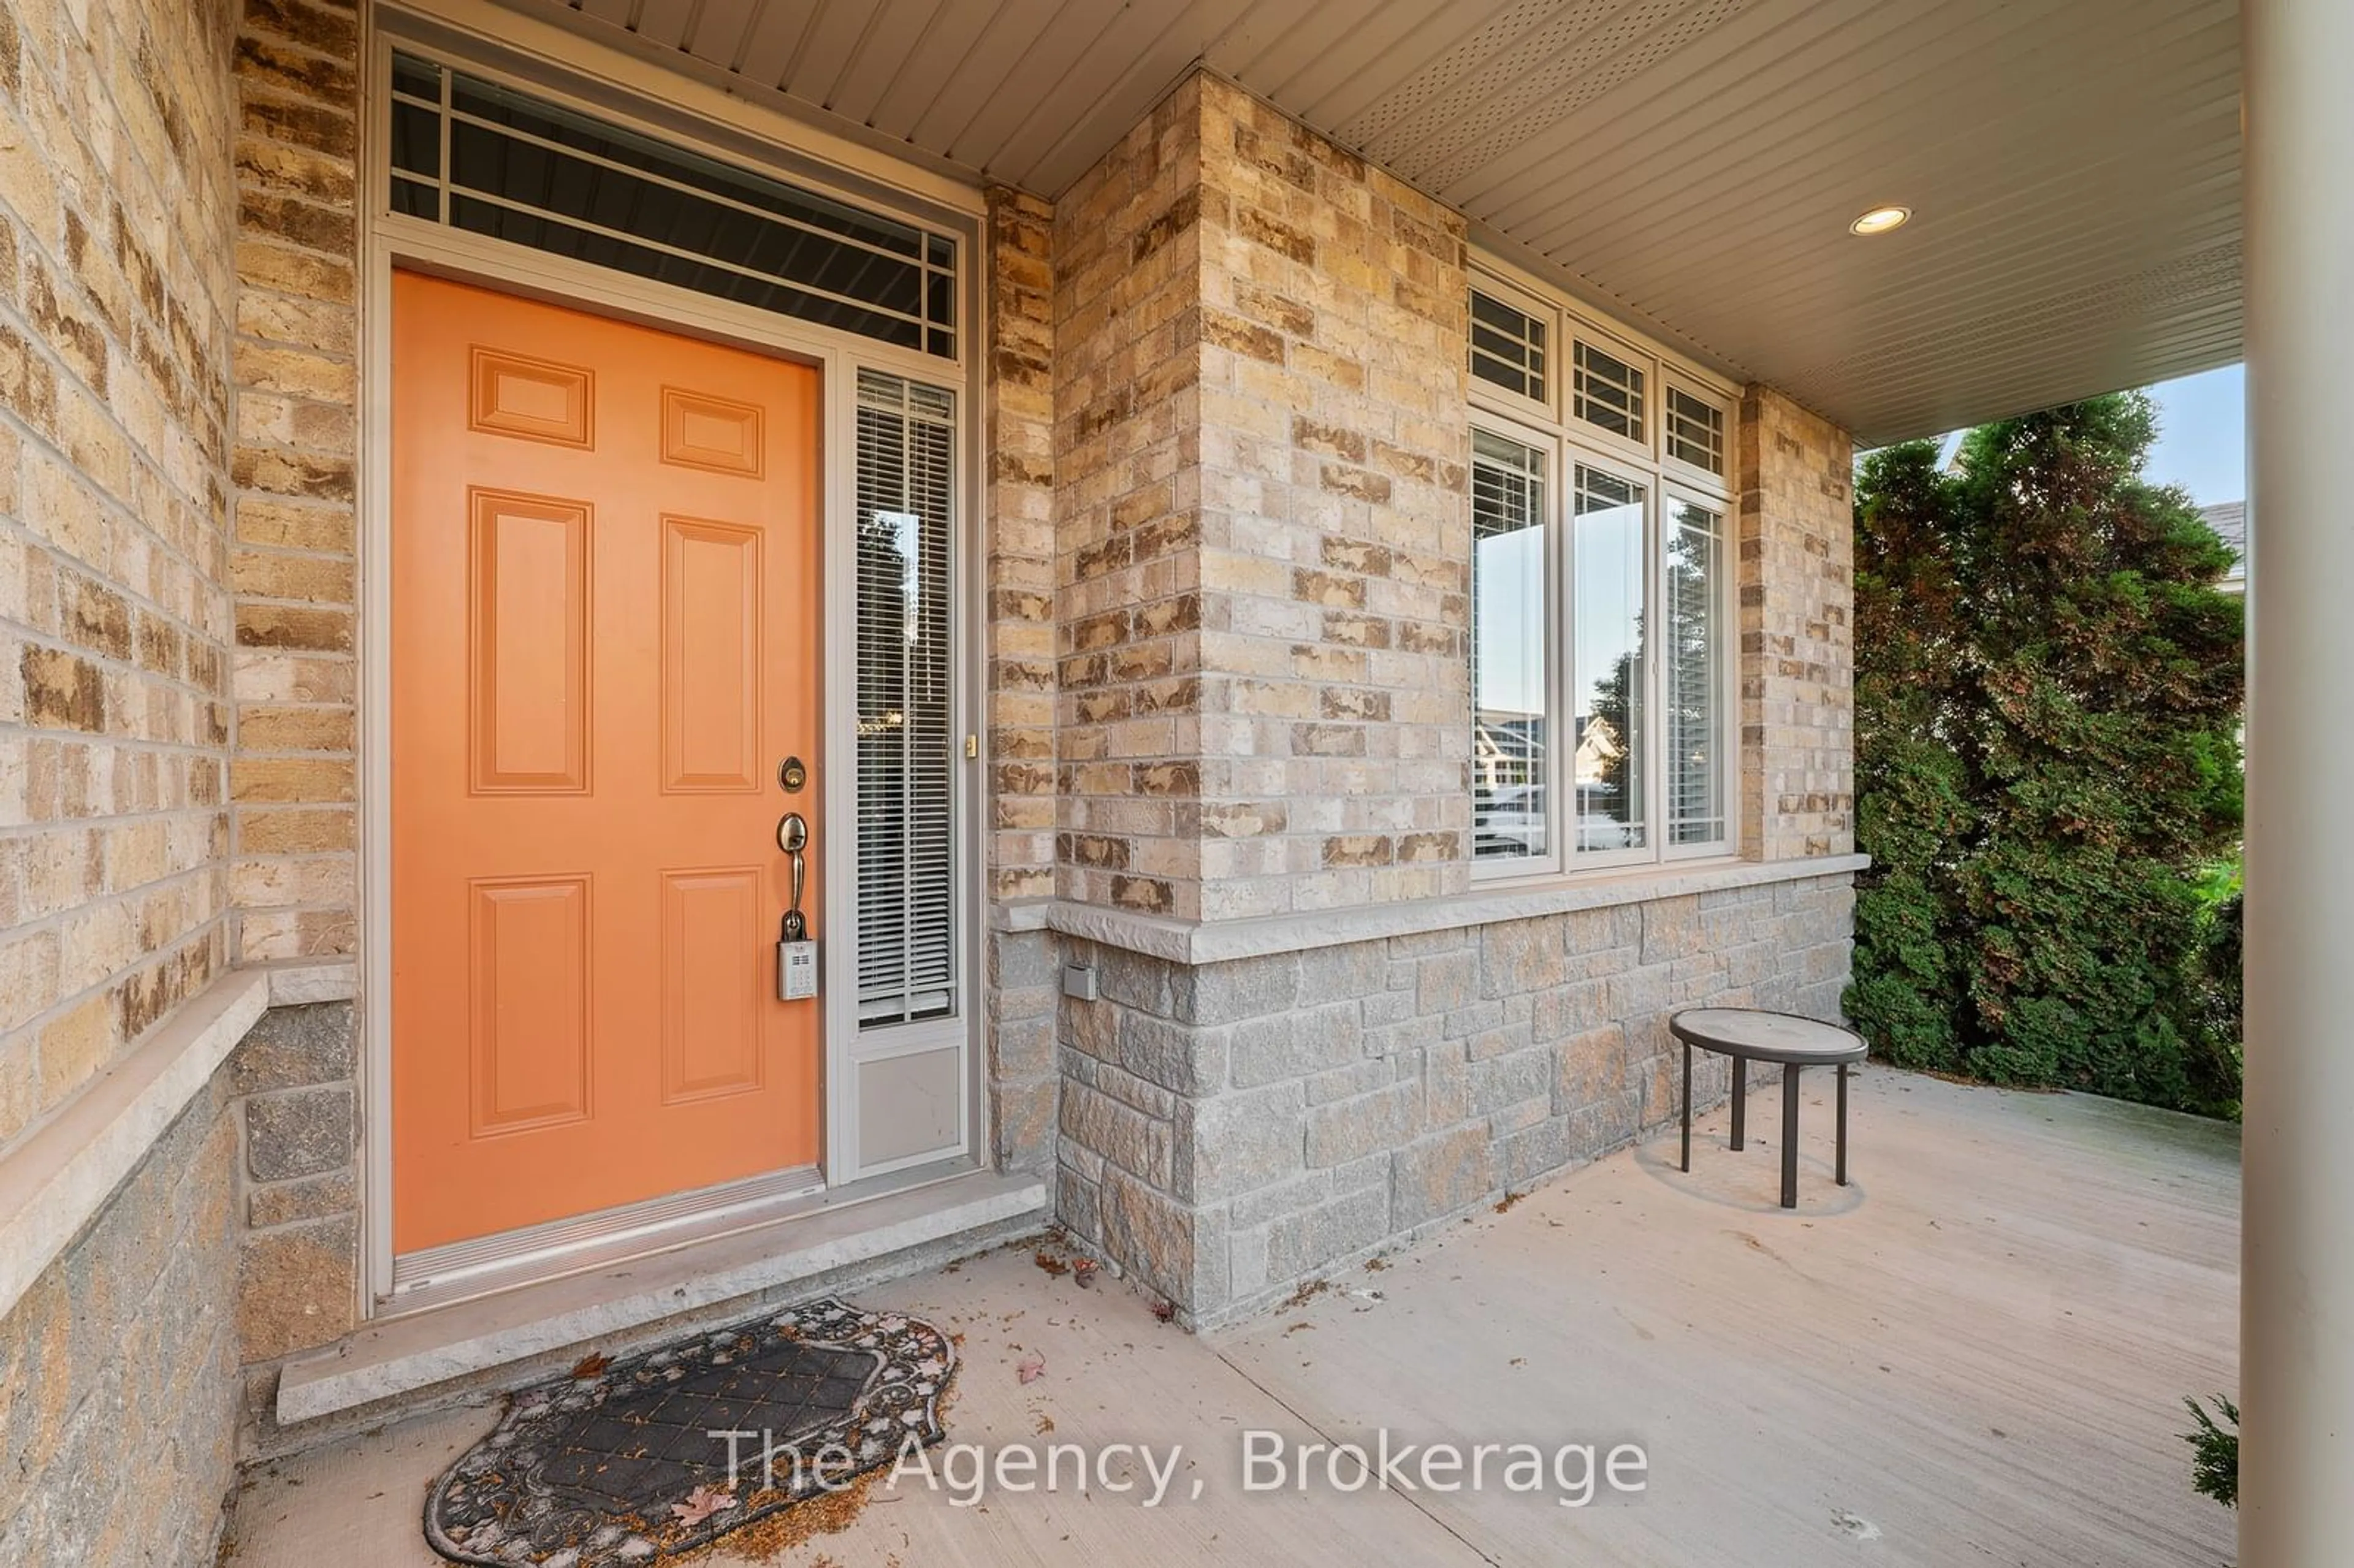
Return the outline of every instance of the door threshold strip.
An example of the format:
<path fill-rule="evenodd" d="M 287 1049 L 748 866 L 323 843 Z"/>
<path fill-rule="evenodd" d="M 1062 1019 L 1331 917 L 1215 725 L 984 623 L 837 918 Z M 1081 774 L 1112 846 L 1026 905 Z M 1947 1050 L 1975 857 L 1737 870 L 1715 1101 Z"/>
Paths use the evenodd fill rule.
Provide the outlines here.
<path fill-rule="evenodd" d="M 824 1181 L 814 1166 L 802 1166 L 716 1187 L 670 1195 L 485 1237 L 461 1241 L 396 1256 L 391 1295 L 380 1310 L 386 1316 L 428 1308 L 743 1230 L 779 1218 L 778 1209 L 824 1192 Z"/>

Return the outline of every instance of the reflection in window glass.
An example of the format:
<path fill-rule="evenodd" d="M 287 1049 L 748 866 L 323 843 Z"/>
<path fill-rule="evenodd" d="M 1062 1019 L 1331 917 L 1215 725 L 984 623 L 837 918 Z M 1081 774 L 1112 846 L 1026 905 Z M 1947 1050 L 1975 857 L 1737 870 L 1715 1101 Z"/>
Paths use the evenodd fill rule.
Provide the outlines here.
<path fill-rule="evenodd" d="M 1473 471 L 1472 653 L 1475 855 L 1490 860 L 1540 857 L 1548 853 L 1548 798 L 1547 650 L 1549 639 L 1544 482 L 1543 456 L 1534 449 L 1486 431 L 1475 431 Z"/>
<path fill-rule="evenodd" d="M 1573 764 L 1575 849 L 1583 853 L 1645 848 L 1643 754 L 1649 721 L 1644 710 L 1644 553 L 1646 487 L 1608 471 L 1581 464 L 1576 467 L 1571 532 L 1574 639 L 1572 680 L 1575 747 Z"/>
<path fill-rule="evenodd" d="M 1679 502 L 1670 514 L 1664 584 L 1668 841 L 1671 845 L 1707 844 L 1727 837 L 1723 797 L 1722 644 L 1719 605 L 1723 577 L 1722 514 L 1689 502 Z"/>

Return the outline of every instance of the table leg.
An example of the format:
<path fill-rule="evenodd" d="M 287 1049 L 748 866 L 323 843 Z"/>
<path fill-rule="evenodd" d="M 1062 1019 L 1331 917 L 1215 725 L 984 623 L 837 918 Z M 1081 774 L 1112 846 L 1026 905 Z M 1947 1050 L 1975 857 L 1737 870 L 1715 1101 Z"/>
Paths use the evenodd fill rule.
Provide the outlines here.
<path fill-rule="evenodd" d="M 1840 1186 L 1847 1186 L 1849 1078 L 1850 1067 L 1845 1062 L 1838 1065 L 1836 1150 L 1836 1183 Z"/>
<path fill-rule="evenodd" d="M 1797 1154 L 1800 1068 L 1796 1063 L 1785 1065 L 1782 1108 L 1782 1180 L 1781 1206 L 1788 1210 L 1797 1207 Z"/>
<path fill-rule="evenodd" d="M 1734 1151 L 1741 1151 L 1744 1146 L 1745 1109 L 1745 1059 L 1735 1055 L 1731 1062 L 1731 1131 L 1730 1149 Z"/>
<path fill-rule="evenodd" d="M 1688 1172 L 1691 1167 L 1691 1138 L 1692 1098 L 1692 1046 L 1686 1041 L 1682 1045 L 1681 1131 L 1681 1171 Z"/>

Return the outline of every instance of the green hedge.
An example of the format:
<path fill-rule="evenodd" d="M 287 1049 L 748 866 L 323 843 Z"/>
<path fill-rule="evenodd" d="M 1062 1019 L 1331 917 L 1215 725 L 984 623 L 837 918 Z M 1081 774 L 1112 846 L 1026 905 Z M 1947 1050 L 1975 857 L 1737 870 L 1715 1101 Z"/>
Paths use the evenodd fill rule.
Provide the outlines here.
<path fill-rule="evenodd" d="M 2238 1100 L 2237 906 L 2231 908 L 2229 996 L 2209 954 L 2221 946 L 2199 872 L 2234 851 L 2240 822 L 2239 718 L 2243 683 L 2241 601 L 2214 588 L 2232 559 L 2181 493 L 2144 483 L 2138 473 L 2156 426 L 2147 398 L 2127 393 L 1973 429 L 1949 473 L 1925 441 L 1870 455 L 1857 482 L 1855 607 L 1858 844 L 1874 862 L 1860 882 L 1850 1016 L 1888 1060 L 2010 1084 L 2070 1086 L 2178 1107 L 2232 1113 Z"/>

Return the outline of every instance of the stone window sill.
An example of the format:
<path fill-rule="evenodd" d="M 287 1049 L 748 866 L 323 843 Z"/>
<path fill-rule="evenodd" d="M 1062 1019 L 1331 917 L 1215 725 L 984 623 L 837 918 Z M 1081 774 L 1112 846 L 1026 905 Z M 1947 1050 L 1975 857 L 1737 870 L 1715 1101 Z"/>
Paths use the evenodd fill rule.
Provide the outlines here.
<path fill-rule="evenodd" d="M 287 961 L 230 970 L 188 1001 L 127 1054 L 0 1153 L 0 1319 L 5 1315 L 105 1204 L 269 1007 L 350 999 L 355 991 L 356 966 L 350 959 Z"/>
<path fill-rule="evenodd" d="M 1187 965 L 1214 963 L 1775 883 L 1853 874 L 1870 865 L 1868 855 L 1846 854 L 1759 862 L 1731 859 L 1643 865 L 1608 873 L 1590 873 L 1478 887 L 1467 895 L 1218 922 L 1187 922 L 1054 900 L 1000 906 L 992 914 L 997 928 L 1010 931 L 1047 929 Z"/>

